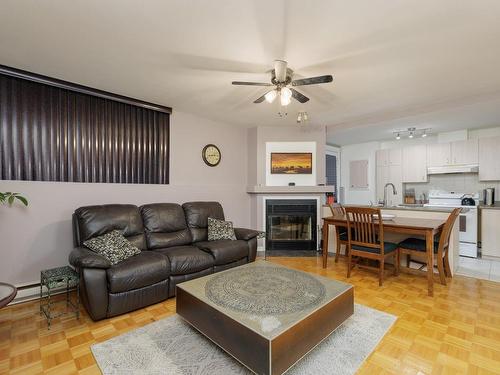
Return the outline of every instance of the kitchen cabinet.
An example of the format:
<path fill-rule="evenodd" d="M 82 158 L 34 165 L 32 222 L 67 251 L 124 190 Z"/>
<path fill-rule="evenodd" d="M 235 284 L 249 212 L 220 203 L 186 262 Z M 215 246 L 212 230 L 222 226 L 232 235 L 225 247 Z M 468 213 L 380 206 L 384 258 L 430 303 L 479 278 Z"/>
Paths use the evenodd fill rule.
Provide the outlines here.
<path fill-rule="evenodd" d="M 377 167 L 382 166 L 387 166 L 394 165 L 392 166 L 401 165 L 402 157 L 402 150 L 400 149 L 386 149 L 382 150 L 378 150 L 376 153 L 376 163 Z"/>
<path fill-rule="evenodd" d="M 478 139 L 470 139 L 472 140 L 456 141 L 451 143 L 451 163 L 454 165 L 459 165 L 478 164 Z"/>
<path fill-rule="evenodd" d="M 427 149 L 426 145 L 416 145 L 414 146 L 405 147 L 402 151 L 402 182 L 408 183 L 423 182 L 427 182 Z"/>
<path fill-rule="evenodd" d="M 484 181 L 491 181 L 500 180 L 500 137 L 490 137 L 486 138 L 479 138 L 479 180 Z"/>
<path fill-rule="evenodd" d="M 500 257 L 500 210 L 494 209 L 481 209 L 481 233 L 482 255 L 485 256 Z"/>
<path fill-rule="evenodd" d="M 450 143 L 445 143 L 429 144 L 427 147 L 427 161 L 428 167 L 438 167 L 452 165 L 459 165 L 478 164 L 478 140 L 476 139 L 469 140 L 457 141 Z"/>
<path fill-rule="evenodd" d="M 451 147 L 450 143 L 438 143 L 432 144 L 427 145 L 427 167 L 435 167 L 449 165 L 451 164 Z"/>

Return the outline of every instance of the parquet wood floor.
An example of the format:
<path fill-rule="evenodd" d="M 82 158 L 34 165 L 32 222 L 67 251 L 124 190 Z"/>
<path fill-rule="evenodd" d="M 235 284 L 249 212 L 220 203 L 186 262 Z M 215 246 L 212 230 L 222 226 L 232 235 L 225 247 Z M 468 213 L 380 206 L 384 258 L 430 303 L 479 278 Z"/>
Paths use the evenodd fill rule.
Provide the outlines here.
<path fill-rule="evenodd" d="M 360 303 L 398 316 L 398 320 L 360 369 L 358 374 L 500 374 L 500 283 L 457 276 L 445 286 L 435 284 L 435 297 L 427 297 L 427 283 L 425 277 L 402 274 L 397 277 L 389 276 L 382 287 L 378 287 L 378 280 L 376 274 L 368 270 L 355 269 L 349 282 L 355 286 L 355 302 Z M 121 316 L 93 323 L 82 308 L 82 315 L 79 321 L 70 316 L 54 320 L 51 331 L 47 330 L 46 322 L 38 313 L 38 302 L 30 302 L 13 306 L 0 310 L 0 374 L 101 374 L 90 351 L 90 345 L 105 340 L 175 313 L 175 299 L 170 300 Z M 321 258 L 287 258 L 281 257 L 268 260 L 290 267 L 345 281 L 346 266 L 343 261 L 336 264 L 332 261 L 326 270 L 322 269 Z"/>

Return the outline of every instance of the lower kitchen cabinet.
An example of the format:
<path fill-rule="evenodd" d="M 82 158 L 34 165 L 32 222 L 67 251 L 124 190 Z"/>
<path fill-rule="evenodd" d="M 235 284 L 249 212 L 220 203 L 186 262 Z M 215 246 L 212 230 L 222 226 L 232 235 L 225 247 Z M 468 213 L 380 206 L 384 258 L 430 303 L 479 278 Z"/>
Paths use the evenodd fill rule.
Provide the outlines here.
<path fill-rule="evenodd" d="M 481 209 L 481 243 L 482 247 L 481 251 L 483 256 L 497 257 L 500 258 L 500 210 L 496 209 Z"/>

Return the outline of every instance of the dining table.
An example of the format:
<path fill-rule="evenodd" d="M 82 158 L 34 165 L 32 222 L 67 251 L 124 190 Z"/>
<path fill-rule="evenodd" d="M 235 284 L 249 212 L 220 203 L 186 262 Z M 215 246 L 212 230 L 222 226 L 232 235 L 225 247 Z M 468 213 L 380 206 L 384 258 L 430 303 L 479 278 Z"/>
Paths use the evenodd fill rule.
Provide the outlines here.
<path fill-rule="evenodd" d="M 395 216 L 389 220 L 383 220 L 383 232 L 388 232 L 402 234 L 406 234 L 410 236 L 424 236 L 426 243 L 426 257 L 428 265 L 434 265 L 434 239 L 443 229 L 447 219 L 429 219 L 419 218 L 399 217 Z M 329 226 L 334 225 L 338 234 L 339 228 L 347 228 L 347 218 L 345 214 L 337 214 L 323 218 L 323 248 L 327 250 L 323 250 L 323 268 L 327 268 L 328 254 Z M 428 295 L 433 297 L 434 287 L 434 266 L 427 266 Z"/>

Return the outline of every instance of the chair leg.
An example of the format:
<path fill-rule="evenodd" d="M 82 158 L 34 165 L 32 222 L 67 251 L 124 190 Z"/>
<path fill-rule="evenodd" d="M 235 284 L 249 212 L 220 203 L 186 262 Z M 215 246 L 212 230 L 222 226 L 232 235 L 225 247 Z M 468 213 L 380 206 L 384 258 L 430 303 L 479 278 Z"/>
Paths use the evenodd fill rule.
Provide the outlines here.
<path fill-rule="evenodd" d="M 440 281 L 442 285 L 446 285 L 446 280 L 444 268 L 444 264 L 443 259 L 440 259 L 439 256 L 436 260 L 438 270 Z M 429 265 L 428 266 L 429 268 Z"/>
<path fill-rule="evenodd" d="M 379 262 L 379 286 L 381 286 L 383 285 L 384 269 L 385 260 L 384 259 L 380 259 Z"/>
<path fill-rule="evenodd" d="M 409 268 L 410 268 L 411 257 L 410 254 L 406 254 L 406 267 Z"/>
<path fill-rule="evenodd" d="M 352 257 L 351 253 L 349 250 L 348 254 L 347 274 L 347 278 L 350 278 L 351 273 Z M 347 252 L 348 250 L 348 246 L 346 250 Z"/>
<path fill-rule="evenodd" d="M 337 235 L 336 238 L 336 250 L 335 259 L 335 263 L 338 263 L 341 247 L 341 245 L 339 235 Z"/>
<path fill-rule="evenodd" d="M 400 267 L 400 252 L 398 248 L 395 252 L 394 257 L 395 277 L 399 275 Z"/>
<path fill-rule="evenodd" d="M 445 270 L 446 276 L 451 278 L 452 276 L 451 268 L 449 262 L 448 255 L 447 253 L 443 260 L 444 264 L 444 268 Z"/>

